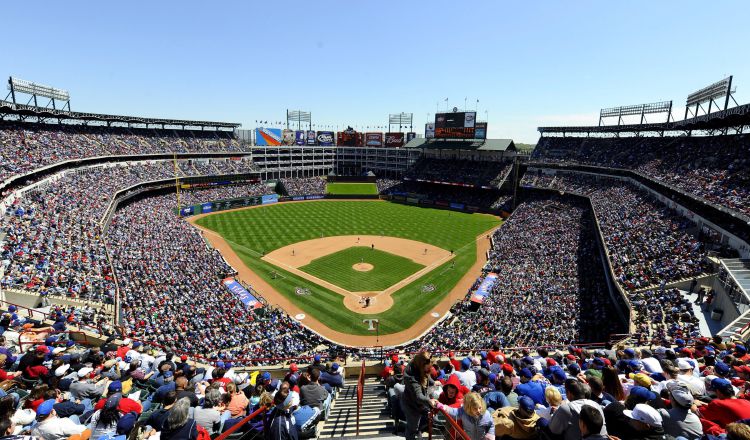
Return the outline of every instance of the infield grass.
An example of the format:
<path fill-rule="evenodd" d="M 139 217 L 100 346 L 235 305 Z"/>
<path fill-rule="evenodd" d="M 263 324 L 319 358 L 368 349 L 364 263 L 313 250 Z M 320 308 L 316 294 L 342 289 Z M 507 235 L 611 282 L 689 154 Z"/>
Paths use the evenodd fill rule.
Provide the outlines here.
<path fill-rule="evenodd" d="M 260 259 L 263 254 L 293 243 L 327 236 L 350 235 L 380 235 L 404 238 L 425 242 L 455 253 L 455 268 L 449 261 L 392 294 L 394 305 L 384 313 L 365 316 L 380 320 L 380 334 L 395 333 L 411 326 L 421 317 L 430 311 L 457 283 L 476 260 L 476 237 L 499 225 L 501 221 L 493 216 L 417 207 L 382 201 L 324 201 L 283 203 L 262 207 L 217 213 L 198 219 L 197 224 L 221 234 L 247 266 L 308 314 L 334 330 L 355 335 L 372 335 L 362 321 L 365 317 L 344 307 L 342 296 Z M 311 295 L 296 295 L 295 287 L 309 288 Z M 434 292 L 424 293 L 422 287 L 428 284 L 434 285 Z M 272 272 L 277 272 L 282 275 L 273 279 Z"/>
<path fill-rule="evenodd" d="M 378 195 L 377 185 L 373 183 L 328 183 L 326 186 L 326 190 L 327 194 L 336 195 Z"/>
<path fill-rule="evenodd" d="M 379 250 L 364 246 L 355 246 L 316 259 L 298 269 L 343 288 L 351 292 L 382 291 L 405 278 L 422 269 L 424 266 L 409 259 Z M 353 265 L 361 262 L 373 265 L 373 269 L 369 271 L 358 271 L 354 269 Z"/>

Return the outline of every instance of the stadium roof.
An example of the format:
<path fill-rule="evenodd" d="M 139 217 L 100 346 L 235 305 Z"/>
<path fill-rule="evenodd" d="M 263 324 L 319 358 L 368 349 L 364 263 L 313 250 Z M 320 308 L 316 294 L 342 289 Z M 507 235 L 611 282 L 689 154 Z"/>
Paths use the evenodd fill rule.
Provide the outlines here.
<path fill-rule="evenodd" d="M 639 132 L 681 131 L 698 130 L 712 130 L 735 126 L 750 125 L 750 103 L 724 110 L 683 120 L 666 123 L 636 124 L 624 125 L 598 126 L 541 127 L 537 127 L 540 134 L 548 133 L 606 133 Z"/>
<path fill-rule="evenodd" d="M 493 151 L 516 151 L 515 145 L 512 139 L 459 140 L 436 139 L 416 138 L 405 145 L 405 148 L 433 149 L 460 150 Z"/>
<path fill-rule="evenodd" d="M 45 119 L 56 119 L 77 120 L 85 122 L 92 121 L 112 123 L 113 122 L 119 123 L 180 126 L 209 127 L 213 128 L 236 129 L 242 125 L 239 123 L 235 123 L 208 121 L 197 121 L 159 118 L 148 118 L 136 116 L 126 116 L 78 112 L 19 104 L 8 101 L 0 100 L 0 114 L 8 114 L 17 115 L 23 117 L 35 117 Z"/>

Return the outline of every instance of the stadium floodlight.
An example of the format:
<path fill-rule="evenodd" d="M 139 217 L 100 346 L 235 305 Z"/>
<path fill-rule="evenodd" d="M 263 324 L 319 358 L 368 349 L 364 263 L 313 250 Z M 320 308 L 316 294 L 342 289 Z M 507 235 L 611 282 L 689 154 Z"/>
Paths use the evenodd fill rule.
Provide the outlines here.
<path fill-rule="evenodd" d="M 717 108 L 725 111 L 728 107 L 730 98 L 734 101 L 732 95 L 736 90 L 731 90 L 733 75 L 725 78 L 688 95 L 686 102 L 686 107 L 685 118 L 687 119 L 689 112 L 694 116 L 698 116 L 698 109 L 702 108 L 701 104 L 708 102 L 709 104 L 706 114 L 711 113 L 712 107 L 715 103 Z M 722 109 L 717 100 L 724 97 L 724 104 Z"/>
<path fill-rule="evenodd" d="M 287 122 L 286 120 L 287 130 L 290 126 L 290 122 L 296 122 L 298 126 L 298 129 L 302 130 L 302 124 L 307 122 L 308 129 L 312 130 L 311 116 L 311 112 L 308 112 L 296 110 L 287 110 Z"/>
<path fill-rule="evenodd" d="M 402 112 L 397 114 L 389 114 L 389 118 L 388 131 L 390 132 L 392 131 L 391 126 L 399 125 L 399 132 L 402 128 L 406 128 L 408 127 L 410 131 L 412 131 L 413 125 L 413 113 L 408 113 Z"/>
<path fill-rule="evenodd" d="M 8 90 L 12 89 L 17 92 L 44 97 L 61 101 L 68 101 L 71 99 L 68 91 L 40 84 L 34 82 L 11 77 L 9 80 Z"/>
<path fill-rule="evenodd" d="M 640 123 L 643 124 L 645 119 L 646 114 L 668 113 L 667 122 L 671 119 L 672 101 L 662 101 L 651 103 L 605 108 L 600 110 L 600 114 L 599 125 L 601 126 L 604 118 L 614 117 L 618 117 L 618 125 L 620 125 L 623 116 L 641 115 L 641 119 Z"/>

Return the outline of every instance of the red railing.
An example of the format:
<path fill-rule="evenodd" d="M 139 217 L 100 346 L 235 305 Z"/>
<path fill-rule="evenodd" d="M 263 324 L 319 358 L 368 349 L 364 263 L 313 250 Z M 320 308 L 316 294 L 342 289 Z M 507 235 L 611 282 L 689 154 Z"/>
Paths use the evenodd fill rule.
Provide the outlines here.
<path fill-rule="evenodd" d="M 452 440 L 471 440 L 469 436 L 455 420 L 443 410 L 435 408 L 428 413 L 428 440 L 432 440 L 434 416 L 441 414 L 446 420 L 450 428 L 445 430 L 448 438 Z"/>
<path fill-rule="evenodd" d="M 44 322 L 48 315 L 43 312 L 37 310 L 13 303 L 4 300 L 0 300 L 0 304 L 11 306 L 10 305 L 16 306 L 19 312 L 22 310 L 26 311 L 28 317 L 33 319 L 37 319 Z M 9 307 L 2 307 L 7 310 Z M 35 315 L 40 315 L 36 318 Z"/>
<path fill-rule="evenodd" d="M 356 403 L 357 407 L 356 422 L 356 435 L 359 436 L 360 414 L 363 402 L 363 395 L 365 376 L 365 360 L 362 360 L 361 368 L 358 379 L 357 390 Z"/>
<path fill-rule="evenodd" d="M 267 409 L 261 406 L 259 409 L 244 418 L 239 422 L 226 431 L 221 434 L 213 440 L 224 440 L 232 434 L 237 431 L 248 423 L 253 419 L 260 415 L 264 414 Z M 264 432 L 266 428 L 264 425 Z"/>

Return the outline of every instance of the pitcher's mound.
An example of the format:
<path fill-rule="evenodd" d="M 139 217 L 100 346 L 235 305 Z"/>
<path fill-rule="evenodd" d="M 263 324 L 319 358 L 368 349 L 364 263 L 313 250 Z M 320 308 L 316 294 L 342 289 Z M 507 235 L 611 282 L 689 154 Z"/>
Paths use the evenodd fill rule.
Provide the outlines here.
<path fill-rule="evenodd" d="M 352 266 L 354 270 L 358 271 L 363 272 L 371 271 L 374 267 L 372 264 L 366 263 L 357 263 Z"/>

